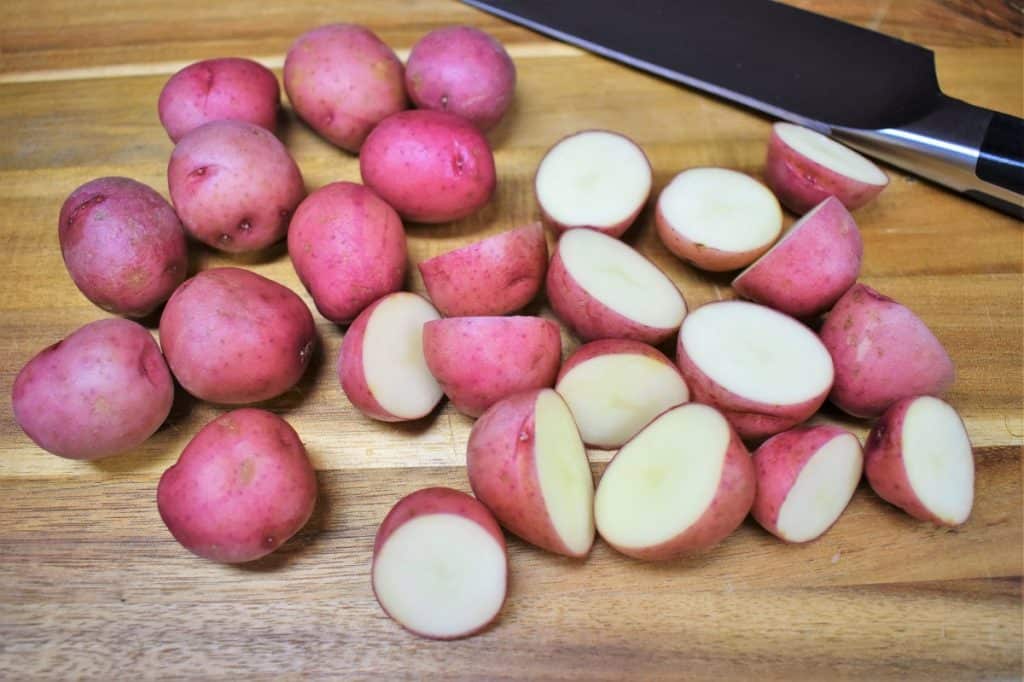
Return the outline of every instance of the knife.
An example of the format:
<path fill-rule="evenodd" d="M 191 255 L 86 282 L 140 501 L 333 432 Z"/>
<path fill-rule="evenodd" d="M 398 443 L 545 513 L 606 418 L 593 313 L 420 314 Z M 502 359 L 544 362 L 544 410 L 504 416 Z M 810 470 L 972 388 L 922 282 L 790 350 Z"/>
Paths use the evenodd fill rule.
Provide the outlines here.
<path fill-rule="evenodd" d="M 957 191 L 1024 221 L 1024 121 L 1014 116 L 978 107 L 943 94 L 938 85 L 933 52 L 914 44 L 770 0 L 462 0 L 468 4 L 534 30 L 629 65 L 827 134 L 865 153 Z"/>

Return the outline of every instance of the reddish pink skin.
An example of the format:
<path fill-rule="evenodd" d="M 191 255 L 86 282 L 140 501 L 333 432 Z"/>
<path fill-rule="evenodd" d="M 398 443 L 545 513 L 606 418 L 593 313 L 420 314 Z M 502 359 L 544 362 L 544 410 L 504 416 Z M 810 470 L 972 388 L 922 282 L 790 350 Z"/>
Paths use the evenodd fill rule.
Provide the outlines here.
<path fill-rule="evenodd" d="M 356 183 L 338 182 L 321 187 L 298 206 L 288 233 L 288 251 L 299 278 L 312 297 L 317 308 L 324 317 L 339 324 L 348 324 L 367 306 L 377 299 L 401 289 L 407 266 L 407 250 L 405 232 L 398 214 L 372 190 Z"/>
<path fill-rule="evenodd" d="M 855 284 L 836 304 L 820 330 L 820 336 L 832 357 L 836 370 L 835 381 L 829 398 L 837 407 L 854 416 L 868 418 L 879 416 L 893 404 L 904 398 L 923 395 L 939 396 L 951 386 L 955 379 L 955 366 L 941 343 L 924 323 L 909 309 L 863 284 Z"/>
<path fill-rule="evenodd" d="M 549 302 L 556 315 L 584 342 L 608 338 L 630 339 L 652 345 L 656 345 L 668 339 L 677 331 L 678 327 L 658 328 L 636 322 L 614 311 L 589 293 L 574 279 L 566 268 L 557 245 L 549 265 L 546 280 L 546 291 Z"/>
<path fill-rule="evenodd" d="M 396 54 L 371 31 L 363 26 L 348 24 L 330 24 L 313 29 L 298 38 L 287 53 L 283 70 L 284 88 L 297 114 L 315 131 L 333 144 L 350 152 L 358 153 L 371 130 L 383 119 L 406 108 L 408 103 L 404 86 L 403 67 Z"/>
<path fill-rule="evenodd" d="M 497 183 L 493 155 L 485 137 L 472 123 L 452 113 L 425 110 L 411 110 L 392 115 L 380 123 L 368 137 L 360 154 L 360 172 L 364 183 L 375 191 L 407 220 L 424 223 L 439 223 L 457 220 L 473 214 L 491 199 Z"/>
<path fill-rule="evenodd" d="M 505 540 L 501 529 L 491 513 L 484 505 L 466 493 L 443 487 L 432 487 L 419 490 L 404 497 L 391 509 L 379 527 L 374 542 L 371 576 L 376 575 L 374 570 L 380 551 L 393 532 L 406 523 L 420 516 L 436 514 L 451 514 L 460 516 L 477 524 L 496 540 L 506 558 L 506 576 L 507 574 L 507 550 Z M 435 639 L 457 639 L 475 634 L 486 628 L 490 622 L 472 630 L 449 637 L 438 637 L 410 629 L 404 624 L 396 620 L 402 627 L 419 636 Z M 381 608 L 387 612 L 378 598 L 375 583 L 372 588 Z"/>
<path fill-rule="evenodd" d="M 166 305 L 160 321 L 160 340 L 169 366 L 183 388 L 198 398 L 221 404 L 239 404 L 257 402 L 276 397 L 296 384 L 305 371 L 317 341 L 312 316 L 302 299 L 286 287 L 252 272 L 236 268 L 215 268 L 201 272 L 181 285 Z"/>
<path fill-rule="evenodd" d="M 223 120 L 205 124 L 184 136 L 174 149 L 168 167 L 168 183 L 172 201 L 186 231 L 193 238 L 214 248 L 231 253 L 250 252 L 268 247 L 285 237 L 292 213 L 306 195 L 300 170 L 282 143 L 268 130 L 246 122 Z"/>
<path fill-rule="evenodd" d="M 670 222 L 665 216 L 659 202 L 655 215 L 655 223 L 658 236 L 667 249 L 681 259 L 700 269 L 713 272 L 723 272 L 745 267 L 771 248 L 773 242 L 768 242 L 758 248 L 745 251 L 726 251 L 692 241 L 673 228 Z"/>
<path fill-rule="evenodd" d="M 795 428 L 776 435 L 764 442 L 752 455 L 757 479 L 757 491 L 751 512 L 757 522 L 766 530 L 786 542 L 791 542 L 780 533 L 777 524 L 779 512 L 794 484 L 808 461 L 832 440 L 843 435 L 853 435 L 844 429 L 830 425 Z"/>
<path fill-rule="evenodd" d="M 922 503 L 911 486 L 904 465 L 902 444 L 904 419 L 908 410 L 919 396 L 910 396 L 897 401 L 886 410 L 873 427 L 865 444 L 865 474 L 873 490 L 883 499 L 901 509 L 914 518 L 943 526 L 952 525 L 937 516 Z"/>
<path fill-rule="evenodd" d="M 224 563 L 241 563 L 255 560 L 272 553 L 303 527 L 311 516 L 317 499 L 317 478 L 302 442 L 291 426 L 278 416 L 264 410 L 245 408 L 224 414 L 201 429 L 186 446 L 177 462 L 163 474 L 158 485 L 157 502 L 159 513 L 167 528 L 180 544 L 198 556 Z"/>
<path fill-rule="evenodd" d="M 670 368 L 678 374 L 679 370 L 673 362 L 657 349 L 645 343 L 626 339 L 602 339 L 581 345 L 565 360 L 559 372 L 556 383 L 560 382 L 570 371 L 579 365 L 598 357 L 623 354 L 638 355 L 646 357 L 663 364 Z"/>
<path fill-rule="evenodd" d="M 133 317 L 146 316 L 166 300 L 187 275 L 188 259 L 186 238 L 181 224 L 173 209 L 157 192 L 146 185 L 127 178 L 105 177 L 93 180 L 77 188 L 65 201 L 60 211 L 58 233 L 63 258 L 68 271 L 79 290 L 93 303 L 110 312 Z"/>
<path fill-rule="evenodd" d="M 468 26 L 450 26 L 432 31 L 418 41 L 413 47 L 406 65 L 405 84 L 411 99 L 418 108 L 450 112 L 466 118 L 484 132 L 497 125 L 513 100 L 516 80 L 516 70 L 513 62 L 500 42 L 484 32 Z"/>
<path fill-rule="evenodd" d="M 561 358 L 561 341 L 557 325 L 545 318 L 523 317 L 471 317 L 449 318 L 427 322 L 423 329 L 423 348 L 428 368 L 458 411 L 471 417 L 477 417 L 500 400 L 517 392 L 553 386 Z"/>
<path fill-rule="evenodd" d="M 541 286 L 547 266 L 547 244 L 540 223 L 533 223 L 459 248 L 421 262 L 418 266 L 431 301 L 445 317 L 506 315 L 524 307 L 535 297 Z"/>
<path fill-rule="evenodd" d="M 770 307 L 795 317 L 808 318 L 828 310 L 855 282 L 860 272 L 863 253 L 863 244 L 859 230 L 853 218 L 839 200 L 830 196 L 803 218 L 788 238 L 773 251 L 739 275 L 732 283 L 734 289 L 743 297 Z"/>
<path fill-rule="evenodd" d="M 585 557 L 588 552 L 578 553 L 567 547 L 553 525 L 543 497 L 536 465 L 536 442 L 535 405 L 541 392 L 548 389 L 538 389 L 515 394 L 491 406 L 474 424 L 467 446 L 467 472 L 474 494 L 494 515 L 506 529 L 528 542 L 548 551 L 575 558 Z"/>
<path fill-rule="evenodd" d="M 104 319 L 85 325 L 63 340 L 39 352 L 20 371 L 14 381 L 11 401 L 15 419 L 24 432 L 40 447 L 54 454 L 70 459 L 93 460 L 122 453 L 137 447 L 155 433 L 170 412 L 174 394 L 173 381 L 158 346 L 146 329 L 134 322 L 121 319 Z"/>
<path fill-rule="evenodd" d="M 196 62 L 180 70 L 167 81 L 159 96 L 158 113 L 162 124 L 173 142 L 177 142 L 190 131 L 208 122 L 227 119 L 245 121 L 275 133 L 280 102 L 280 89 L 276 78 L 270 70 L 255 61 L 241 58 L 220 58 Z"/>
<path fill-rule="evenodd" d="M 765 171 L 765 181 L 785 207 L 799 215 L 806 213 L 830 196 L 834 196 L 851 212 L 873 200 L 889 184 L 875 185 L 862 182 L 836 172 L 804 156 L 789 146 L 781 139 L 773 125 L 767 153 Z"/>

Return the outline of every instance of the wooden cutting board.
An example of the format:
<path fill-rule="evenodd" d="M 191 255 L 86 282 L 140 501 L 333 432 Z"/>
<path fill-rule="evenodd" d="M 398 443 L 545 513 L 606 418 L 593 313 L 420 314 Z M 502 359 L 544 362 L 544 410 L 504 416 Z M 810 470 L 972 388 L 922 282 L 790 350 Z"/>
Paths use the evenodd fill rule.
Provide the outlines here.
<path fill-rule="evenodd" d="M 322 495 L 311 523 L 278 553 L 246 567 L 221 566 L 192 556 L 173 540 L 156 514 L 155 483 L 194 433 L 222 410 L 180 395 L 165 427 L 135 453 L 91 464 L 62 460 L 37 449 L 14 423 L 8 399 L 15 374 L 36 351 L 105 314 L 82 298 L 63 268 L 55 229 L 60 204 L 73 188 L 99 175 L 129 175 L 166 193 L 165 166 L 172 147 L 156 117 L 156 96 L 171 73 L 195 59 L 232 55 L 255 57 L 278 71 L 291 40 L 316 25 L 340 20 L 367 24 L 403 56 L 426 31 L 456 22 L 477 25 L 506 43 L 520 74 L 515 105 L 492 136 L 500 182 L 492 204 L 454 225 L 407 225 L 412 262 L 537 218 L 530 181 L 541 155 L 556 139 L 580 128 L 607 128 L 629 134 L 650 154 L 658 190 L 686 166 L 717 165 L 759 174 L 771 122 L 756 115 L 527 32 L 453 2 L 360 0 L 331 3 L 263 2 L 4 0 L 0 28 L 0 359 L 0 679 L 131 679 L 142 677 L 256 679 L 291 677 L 526 679 L 935 679 L 1018 678 L 1022 671 L 1022 225 L 896 170 L 885 194 L 856 214 L 866 246 L 862 280 L 910 306 L 931 326 L 955 359 L 960 376 L 947 399 L 962 412 L 976 449 L 977 501 L 969 523 L 952 531 L 913 521 L 861 486 L 847 512 L 826 536 L 806 546 L 785 546 L 748 521 L 721 545 L 702 555 L 663 564 L 644 564 L 620 556 L 599 541 L 587 562 L 570 562 L 510 539 L 511 589 L 500 621 L 478 637 L 449 644 L 417 639 L 386 618 L 372 597 L 368 571 L 375 528 L 396 499 L 420 487 L 443 484 L 468 491 L 463 457 L 471 422 L 447 406 L 419 424 L 389 426 L 365 419 L 349 405 L 334 375 L 343 330 L 317 317 L 323 349 L 298 387 L 268 405 L 299 430 L 318 471 Z M 798 5 L 932 47 L 948 94 L 1020 116 L 1023 112 L 1021 10 L 997 0 L 804 0 Z M 282 135 L 312 189 L 334 180 L 359 180 L 357 159 L 323 142 L 289 113 Z M 702 275 L 673 258 L 659 245 L 648 209 L 626 239 L 674 277 L 692 306 L 732 296 L 728 277 Z M 241 262 L 306 296 L 282 248 L 261 259 L 231 259 L 196 248 L 195 268 Z M 827 409 L 823 417 L 866 435 L 866 425 Z M 592 452 L 597 476 L 611 453 Z M 413 268 L 410 289 L 424 291 Z"/>

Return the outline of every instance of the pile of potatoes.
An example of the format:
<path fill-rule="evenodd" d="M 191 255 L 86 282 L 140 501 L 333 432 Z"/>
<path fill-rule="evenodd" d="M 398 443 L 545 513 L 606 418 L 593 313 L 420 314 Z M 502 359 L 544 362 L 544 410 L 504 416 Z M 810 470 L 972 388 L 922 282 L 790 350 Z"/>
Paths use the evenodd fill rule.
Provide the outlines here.
<path fill-rule="evenodd" d="M 240 267 L 212 268 L 187 279 L 189 239 L 230 254 L 255 252 L 284 240 L 295 270 L 321 316 L 346 328 L 336 370 L 349 402 L 371 419 L 394 422 L 424 418 L 447 396 L 455 409 L 476 419 L 467 448 L 467 474 L 475 497 L 447 488 L 424 489 L 401 499 L 382 522 L 375 541 L 370 581 L 382 609 L 420 636 L 448 639 L 477 633 L 497 616 L 506 597 L 508 564 L 502 528 L 549 552 L 586 558 L 597 534 L 618 551 L 641 560 L 665 560 L 713 546 L 733 532 L 748 515 L 785 542 L 809 542 L 827 531 L 848 505 L 863 471 L 878 495 L 920 519 L 949 526 L 965 522 L 973 502 L 973 454 L 961 419 L 939 396 L 953 383 L 955 368 L 939 341 L 912 311 L 857 281 L 864 249 L 852 211 L 883 191 L 888 179 L 874 164 L 814 131 L 782 123 L 773 126 L 763 183 L 731 169 L 695 168 L 681 171 L 656 198 L 655 229 L 668 250 L 698 268 L 717 272 L 741 270 L 732 285 L 743 300 L 718 301 L 691 311 L 672 279 L 621 239 L 651 198 L 653 173 L 647 156 L 635 142 L 615 131 L 582 130 L 555 143 L 539 163 L 534 184 L 539 220 L 417 263 L 430 299 L 402 291 L 408 257 L 403 221 L 446 223 L 472 214 L 491 201 L 498 177 L 486 132 L 499 122 L 515 95 L 516 68 L 501 44 L 480 30 L 456 26 L 432 32 L 416 43 L 406 64 L 367 27 L 337 24 L 317 28 L 296 39 L 284 63 L 284 89 L 297 115 L 329 142 L 358 155 L 363 183 L 334 182 L 306 194 L 301 171 L 275 133 L 280 91 L 275 74 L 249 59 L 213 59 L 190 65 L 169 79 L 158 100 L 159 117 L 174 145 L 167 169 L 170 205 L 154 190 L 128 178 L 98 178 L 71 192 L 60 212 L 58 234 L 67 270 L 86 298 L 115 315 L 139 319 L 161 308 L 158 343 L 138 322 L 114 317 L 86 325 L 32 358 L 15 379 L 12 403 L 17 422 L 39 447 L 66 458 L 95 459 L 130 451 L 151 436 L 168 417 L 176 383 L 199 399 L 225 406 L 248 406 L 280 396 L 304 376 L 317 343 L 312 312 L 291 289 Z M 252 561 L 275 550 L 307 523 L 316 503 L 316 477 L 300 438 L 286 421 L 263 409 L 238 407 L 200 429 L 159 483 L 156 503 L 173 537 L 198 556 L 229 563 Z M 805 425 L 827 399 L 850 415 L 877 420 L 864 448 L 854 435 L 833 425 Z M 541 317 L 516 315 L 543 291 L 558 320 L 584 343 L 563 362 L 560 325 Z M 618 450 L 595 488 L 585 448 Z M 781 203 L 801 217 L 784 232 Z M 675 343 L 674 359 L 656 346 Z M 556 237 L 550 258 L 545 229 Z"/>

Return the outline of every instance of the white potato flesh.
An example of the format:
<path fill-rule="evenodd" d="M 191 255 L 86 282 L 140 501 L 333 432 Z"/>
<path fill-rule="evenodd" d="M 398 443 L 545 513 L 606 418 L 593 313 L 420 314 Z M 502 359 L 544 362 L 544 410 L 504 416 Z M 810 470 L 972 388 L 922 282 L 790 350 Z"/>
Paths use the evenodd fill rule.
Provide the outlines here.
<path fill-rule="evenodd" d="M 904 415 L 901 438 L 903 461 L 910 487 L 923 506 L 946 523 L 957 526 L 967 520 L 973 504 L 974 484 L 974 462 L 972 448 L 960 417 L 952 407 L 937 398 L 922 397 L 915 400 Z"/>
<path fill-rule="evenodd" d="M 779 240 L 767 251 L 763 254 L 741 273 L 736 279 L 737 281 L 745 274 L 754 270 L 757 265 L 785 243 L 800 231 L 804 225 L 809 223 L 814 215 L 826 205 L 823 201 L 801 217 L 795 222 L 784 232 Z"/>
<path fill-rule="evenodd" d="M 558 250 L 567 272 L 586 292 L 617 313 L 638 323 L 657 328 L 674 328 L 680 324 L 686 312 L 685 302 L 673 282 L 646 258 L 619 240 L 592 230 L 579 229 L 566 232 L 559 241 Z"/>
<path fill-rule="evenodd" d="M 836 521 L 848 504 L 860 480 L 863 467 L 863 456 L 859 441 L 851 434 L 842 434 L 831 439 L 807 460 L 789 491 L 779 511 L 775 527 L 785 539 L 791 542 L 807 542 L 820 536 Z"/>
<path fill-rule="evenodd" d="M 775 240 L 781 231 L 783 216 L 779 202 L 768 188 L 743 173 L 721 168 L 696 168 L 678 174 L 661 193 L 658 205 L 662 215 L 673 230 L 692 242 L 723 251 L 736 253 L 761 249 Z"/>
<path fill-rule="evenodd" d="M 535 404 L 535 464 L 543 500 L 554 529 L 571 552 L 584 555 L 592 545 L 594 537 L 593 503 L 594 487 L 588 458 L 571 413 L 559 394 L 546 389 L 539 394 Z"/>
<path fill-rule="evenodd" d="M 381 407 L 397 417 L 405 419 L 416 419 L 429 413 L 442 397 L 442 389 L 427 368 L 422 345 L 422 331 L 424 323 L 441 318 L 433 306 L 421 297 L 410 293 L 399 293 L 388 297 L 373 310 L 364 332 L 362 355 L 364 377 L 368 388 Z"/>
<path fill-rule="evenodd" d="M 781 140 L 796 152 L 835 172 L 866 184 L 887 185 L 887 177 L 875 164 L 856 152 L 813 130 L 789 123 L 776 123 L 775 129 Z"/>
<path fill-rule="evenodd" d="M 566 138 L 554 146 L 543 158 L 538 169 L 535 182 L 538 201 L 546 213 L 556 222 L 569 226 L 612 227 L 627 219 L 641 207 L 649 195 L 652 183 L 651 168 L 642 150 L 629 139 L 619 134 L 603 131 L 586 131 Z"/>
<path fill-rule="evenodd" d="M 699 404 L 689 404 L 667 412 L 655 420 L 620 450 L 601 478 L 595 497 L 595 519 L 599 534 L 612 544 L 622 547 L 643 548 L 656 546 L 679 535 L 700 519 L 714 498 L 719 486 L 730 435 L 728 423 L 716 410 Z"/>
<path fill-rule="evenodd" d="M 376 595 L 387 613 L 404 626 L 417 633 L 436 638 L 450 638 L 469 633 L 489 623 L 499 611 L 505 598 L 507 582 L 507 565 L 505 553 L 492 535 L 474 521 L 455 514 L 439 513 L 416 517 L 396 529 L 381 547 L 373 567 L 373 582 Z"/>
<path fill-rule="evenodd" d="M 688 316 L 680 331 L 680 338 L 687 354 L 702 372 L 718 385 L 738 396 L 763 404 L 780 405 L 800 404 L 823 394 L 832 385 L 834 369 L 831 358 L 826 348 L 812 331 L 794 319 L 764 306 L 740 301 L 730 301 L 702 306 Z"/>
<path fill-rule="evenodd" d="M 674 368 L 647 356 L 635 353 L 612 353 L 594 357 L 577 365 L 564 375 L 556 387 L 569 406 L 584 441 L 594 447 L 615 448 L 620 447 L 656 416 L 669 408 L 686 402 L 689 398 L 688 389 L 683 379 Z"/>

